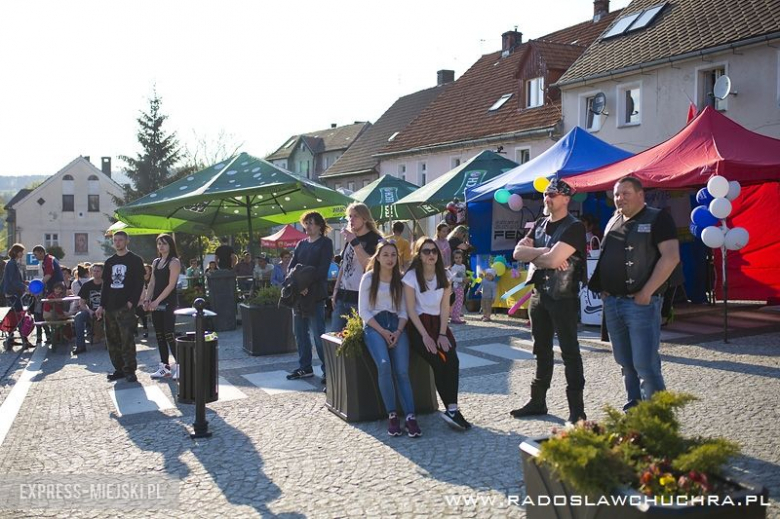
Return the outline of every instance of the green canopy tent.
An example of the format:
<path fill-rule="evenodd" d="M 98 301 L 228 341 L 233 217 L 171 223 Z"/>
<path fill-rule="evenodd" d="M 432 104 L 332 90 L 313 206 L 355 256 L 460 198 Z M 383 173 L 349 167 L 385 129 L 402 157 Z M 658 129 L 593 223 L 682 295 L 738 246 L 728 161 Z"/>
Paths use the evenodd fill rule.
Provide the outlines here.
<path fill-rule="evenodd" d="M 414 184 L 390 175 L 384 175 L 351 195 L 357 202 L 362 202 L 368 206 L 375 221 L 379 223 L 383 223 L 392 220 L 413 220 L 416 216 L 405 207 L 400 207 L 394 204 L 420 187 Z"/>
<path fill-rule="evenodd" d="M 113 236 L 114 233 L 118 231 L 123 231 L 130 236 L 143 235 L 157 235 L 170 232 L 170 231 L 161 229 L 139 228 L 131 226 L 126 223 L 121 221 L 118 221 L 113 224 L 105 231 L 104 236 L 108 237 Z"/>
<path fill-rule="evenodd" d="M 399 211 L 408 211 L 417 219 L 433 216 L 446 210 L 446 205 L 455 198 L 465 202 L 464 190 L 480 184 L 515 168 L 518 164 L 491 151 L 484 151 L 422 187 L 395 203 Z"/>
<path fill-rule="evenodd" d="M 317 210 L 327 219 L 342 217 L 346 207 L 352 200 L 348 197 L 308 179 L 278 167 L 262 159 L 243 153 L 181 179 L 116 210 L 119 219 L 132 226 L 202 234 L 212 232 L 225 235 L 249 231 L 251 244 L 255 244 L 251 237 L 254 229 L 295 222 L 308 211 Z"/>

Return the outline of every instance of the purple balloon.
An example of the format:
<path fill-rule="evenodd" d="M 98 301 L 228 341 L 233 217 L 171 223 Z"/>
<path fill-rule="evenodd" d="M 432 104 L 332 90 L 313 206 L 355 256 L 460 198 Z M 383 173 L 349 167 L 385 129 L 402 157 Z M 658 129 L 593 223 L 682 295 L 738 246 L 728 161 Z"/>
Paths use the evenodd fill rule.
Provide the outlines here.
<path fill-rule="evenodd" d="M 696 198 L 697 203 L 700 205 L 708 206 L 709 204 L 714 198 L 709 192 L 706 187 L 700 189 L 697 193 Z"/>
<path fill-rule="evenodd" d="M 703 229 L 709 226 L 716 225 L 719 221 L 709 210 L 706 206 L 699 206 L 694 208 L 691 214 L 691 220 L 699 227 Z"/>

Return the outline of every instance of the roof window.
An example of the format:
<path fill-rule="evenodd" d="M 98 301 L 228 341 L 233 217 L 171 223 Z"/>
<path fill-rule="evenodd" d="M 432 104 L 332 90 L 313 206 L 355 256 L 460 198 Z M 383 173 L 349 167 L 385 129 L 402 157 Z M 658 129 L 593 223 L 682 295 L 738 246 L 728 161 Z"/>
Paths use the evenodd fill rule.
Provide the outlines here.
<path fill-rule="evenodd" d="M 601 39 L 606 39 L 618 36 L 630 32 L 642 29 L 650 25 L 665 6 L 666 2 L 650 7 L 641 11 L 635 12 L 618 19 L 616 23 L 603 35 Z"/>
<path fill-rule="evenodd" d="M 399 131 L 395 131 L 388 139 L 388 141 L 392 141 L 398 136 L 400 132 Z"/>
<path fill-rule="evenodd" d="M 500 97 L 489 109 L 489 111 L 496 111 L 502 106 L 511 98 L 513 94 L 509 93 L 510 94 L 505 94 Z"/>

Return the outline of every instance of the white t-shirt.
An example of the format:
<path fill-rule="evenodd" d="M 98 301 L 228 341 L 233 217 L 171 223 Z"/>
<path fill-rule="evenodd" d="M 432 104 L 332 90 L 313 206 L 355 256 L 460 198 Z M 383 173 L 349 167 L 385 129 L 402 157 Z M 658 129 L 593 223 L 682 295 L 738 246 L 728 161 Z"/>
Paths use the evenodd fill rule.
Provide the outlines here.
<path fill-rule="evenodd" d="M 370 289 L 373 273 L 369 271 L 362 276 L 359 293 L 358 313 L 365 324 L 372 318 L 383 311 L 387 311 L 398 315 L 399 319 L 407 319 L 407 313 L 404 293 L 402 291 L 401 295 L 400 308 L 396 308 L 393 302 L 390 289 L 390 284 L 380 281 L 379 283 L 375 305 L 372 307 L 370 303 Z"/>
<path fill-rule="evenodd" d="M 441 303 L 444 291 L 444 288 L 436 288 L 437 284 L 436 277 L 431 281 L 427 281 L 427 288 L 425 292 L 421 292 L 417 280 L 416 273 L 413 269 L 406 273 L 402 280 L 404 284 L 414 289 L 415 295 L 415 311 L 419 314 L 440 315 L 441 311 Z M 451 282 L 452 276 L 447 270 L 447 277 Z"/>

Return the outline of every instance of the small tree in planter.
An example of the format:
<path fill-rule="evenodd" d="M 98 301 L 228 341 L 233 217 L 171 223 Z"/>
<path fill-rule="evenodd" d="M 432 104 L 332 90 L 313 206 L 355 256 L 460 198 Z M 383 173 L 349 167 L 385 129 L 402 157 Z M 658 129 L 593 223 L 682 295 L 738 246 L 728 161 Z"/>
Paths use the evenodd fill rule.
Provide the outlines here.
<path fill-rule="evenodd" d="M 761 504 L 767 493 L 762 487 L 746 485 L 720 475 L 721 469 L 728 460 L 739 453 L 739 446 L 725 439 L 689 438 L 682 436 L 676 411 L 697 398 L 691 395 L 662 391 L 625 413 L 606 407 L 607 419 L 600 423 L 583 421 L 562 430 L 553 430 L 553 435 L 539 442 L 527 441 L 521 445 L 527 492 L 530 499 L 528 517 L 557 517 L 559 504 L 573 517 L 583 517 L 595 514 L 594 507 L 581 506 L 584 495 L 590 497 L 592 503 L 601 503 L 604 496 L 622 496 L 630 498 L 619 506 L 606 506 L 598 512 L 599 517 L 631 517 L 642 513 L 641 517 L 680 514 L 690 517 L 765 517 L 765 509 Z M 546 502 L 541 497 L 557 498 L 554 506 L 537 506 L 531 505 Z M 716 497 L 720 503 L 731 503 L 735 506 L 708 506 Z"/>
<path fill-rule="evenodd" d="M 252 356 L 293 352 L 297 351 L 293 331 L 293 320 L 291 308 L 279 307 L 278 303 L 281 293 L 279 287 L 270 286 L 260 288 L 252 299 L 240 304 L 243 332 L 244 350 Z"/>

